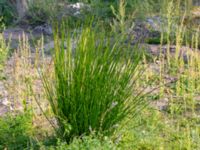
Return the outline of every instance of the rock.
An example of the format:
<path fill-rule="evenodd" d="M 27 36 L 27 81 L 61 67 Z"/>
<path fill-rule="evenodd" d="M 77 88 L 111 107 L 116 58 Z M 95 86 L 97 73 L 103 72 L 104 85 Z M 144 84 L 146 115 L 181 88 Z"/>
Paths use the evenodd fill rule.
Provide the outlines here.
<path fill-rule="evenodd" d="M 83 19 L 86 13 L 84 12 L 91 12 L 91 8 L 90 5 L 79 2 L 77 3 L 66 5 L 64 7 L 61 11 L 61 12 L 58 16 L 58 20 L 60 20 L 64 17 L 70 16 L 79 18 Z"/>
<path fill-rule="evenodd" d="M 10 111 L 9 107 L 0 103 L 0 117 L 3 116 Z"/>
<path fill-rule="evenodd" d="M 46 24 L 38 26 L 37 26 L 33 29 L 33 33 L 36 34 L 41 34 L 48 35 L 52 35 L 53 33 L 52 27 L 50 25 Z"/>
<path fill-rule="evenodd" d="M 74 16 L 80 16 L 81 15 L 81 11 L 86 11 L 87 9 L 87 11 L 91 10 L 90 6 L 87 4 L 83 4 L 85 3 L 77 2 L 79 3 L 71 4 L 70 3 L 69 8 L 71 8 Z"/>
<path fill-rule="evenodd" d="M 157 100 L 151 103 L 152 106 L 161 111 L 166 111 L 169 105 L 169 99 L 167 98 L 162 98 L 164 99 Z"/>
<path fill-rule="evenodd" d="M 24 33 L 28 38 L 30 38 L 30 34 L 25 32 L 25 30 L 21 28 L 17 27 L 15 28 L 11 28 L 7 29 L 4 31 L 3 32 L 4 37 L 7 41 L 8 40 L 11 38 L 11 40 L 19 40 L 19 37 L 22 37 Z"/>
<path fill-rule="evenodd" d="M 149 26 L 149 30 L 150 29 L 154 31 L 157 31 L 162 32 L 163 29 L 162 26 L 165 21 L 165 20 L 160 17 L 156 16 L 154 17 L 150 17 L 145 20 L 147 26 Z"/>
<path fill-rule="evenodd" d="M 53 34 L 52 27 L 50 25 L 46 24 L 44 25 L 38 26 L 32 29 L 31 30 L 31 26 L 29 29 L 23 29 L 19 27 L 6 29 L 7 30 L 3 31 L 3 36 L 6 42 L 9 43 L 9 48 L 10 50 L 14 50 L 18 49 L 20 43 L 19 40 L 20 38 L 24 40 L 28 40 L 29 48 L 31 52 L 35 52 L 35 45 L 34 41 L 37 39 L 41 39 L 42 35 L 44 35 L 46 41 L 49 37 L 50 39 L 52 34 Z"/>
<path fill-rule="evenodd" d="M 132 27 L 127 30 L 128 36 L 129 37 L 128 39 L 132 45 L 135 44 L 139 43 L 143 43 L 147 42 L 147 41 L 152 39 L 159 40 L 160 43 L 161 32 L 162 33 L 166 33 L 168 30 L 167 22 L 167 18 L 156 16 L 152 17 L 149 17 L 143 20 L 141 19 L 136 19 L 133 24 Z M 171 29 L 171 36 L 174 37 L 176 32 L 176 30 L 178 27 L 176 23 L 173 23 Z"/>
<path fill-rule="evenodd" d="M 133 30 L 128 33 L 128 41 L 130 41 L 131 45 L 134 45 L 138 43 L 143 43 L 148 36 L 149 38 L 149 30 L 143 25 L 145 24 L 140 23 L 142 24 L 136 24 Z"/>
<path fill-rule="evenodd" d="M 167 45 L 159 46 L 161 45 L 150 44 L 152 45 L 148 44 L 143 44 L 143 46 L 147 53 L 149 53 L 153 55 L 154 56 L 159 56 L 161 52 L 163 56 L 166 57 L 167 57 L 167 51 L 168 47 Z M 181 46 L 183 47 L 180 47 L 178 57 L 179 58 L 183 57 L 182 58 L 185 63 L 188 63 L 189 59 L 194 56 L 197 55 L 199 55 L 200 57 L 200 53 L 199 51 L 195 51 L 195 49 L 185 46 Z M 175 45 L 171 45 L 169 48 L 169 52 L 172 57 L 175 57 L 175 54 L 177 50 L 176 51 L 176 47 Z"/>
<path fill-rule="evenodd" d="M 54 41 L 50 41 L 50 42 L 44 45 L 44 50 L 45 54 L 50 54 L 51 51 L 54 47 Z"/>
<path fill-rule="evenodd" d="M 2 104 L 8 106 L 10 104 L 7 98 L 8 97 L 8 93 L 5 88 L 3 83 L 0 81 L 0 104 Z"/>
<path fill-rule="evenodd" d="M 68 5 L 70 6 L 68 7 L 72 7 L 71 8 L 79 10 L 85 7 L 85 4 L 80 2 L 77 3 Z"/>
<path fill-rule="evenodd" d="M 163 29 L 162 28 L 162 24 L 163 22 L 160 17 L 153 17 L 143 20 L 135 20 L 135 22 L 131 28 L 129 29 L 128 30 L 128 40 L 131 41 L 131 44 L 134 45 L 138 43 L 143 43 L 147 40 L 145 39 L 154 38 L 160 38 L 161 33 Z"/>
<path fill-rule="evenodd" d="M 44 50 L 45 54 L 50 54 L 51 50 L 54 49 L 54 41 L 50 41 L 50 42 L 44 45 Z M 71 47 L 72 45 L 72 49 L 73 51 L 76 47 L 76 44 L 75 40 L 73 41 L 72 41 L 71 45 L 72 43 Z M 65 50 L 67 48 L 67 44 L 65 41 L 64 46 Z"/>
<path fill-rule="evenodd" d="M 37 35 L 35 34 L 33 35 L 25 30 L 21 28 L 17 27 L 18 28 L 11 28 L 7 29 L 4 31 L 3 32 L 4 39 L 9 43 L 9 48 L 13 50 L 13 49 L 17 49 L 19 45 L 19 39 L 23 37 L 25 37 L 30 40 L 31 39 L 32 39 L 39 36 L 37 33 Z"/>

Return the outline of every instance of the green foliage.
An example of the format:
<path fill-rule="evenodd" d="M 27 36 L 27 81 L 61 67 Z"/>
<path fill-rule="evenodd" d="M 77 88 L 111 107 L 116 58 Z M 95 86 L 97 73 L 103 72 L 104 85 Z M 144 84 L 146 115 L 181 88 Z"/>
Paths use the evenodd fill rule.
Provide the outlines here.
<path fill-rule="evenodd" d="M 65 142 L 58 141 L 58 146 L 56 146 L 56 149 L 59 150 L 103 150 L 101 149 L 106 150 L 116 150 L 117 148 L 117 147 L 109 138 L 105 137 L 103 139 L 99 139 L 96 137 L 86 136 L 81 137 L 83 138 L 77 138 L 73 139 L 73 141 L 69 144 L 68 144 Z"/>
<path fill-rule="evenodd" d="M 16 14 L 16 11 L 13 5 L 7 0 L 1 0 L 0 3 L 0 11 L 1 17 L 3 17 L 2 21 L 1 19 L 0 22 L 0 26 L 4 23 L 6 25 L 10 25 L 16 17 L 15 18 Z"/>
<path fill-rule="evenodd" d="M 86 136 L 76 137 L 69 142 L 71 143 L 68 143 L 62 139 L 58 138 L 54 137 L 56 138 L 51 139 L 50 143 L 46 144 L 48 143 L 41 142 L 37 143 L 37 147 L 41 149 L 52 150 L 103 150 L 115 150 L 120 149 L 117 144 L 113 143 L 113 141 L 108 137 L 97 136 L 93 135 L 88 135 L 90 136 Z"/>
<path fill-rule="evenodd" d="M 54 58 L 55 72 L 54 84 L 46 80 L 45 75 L 43 78 L 44 85 L 50 104 L 59 124 L 61 134 L 68 140 L 72 139 L 73 137 L 80 136 L 84 134 L 88 135 L 93 131 L 98 134 L 99 133 L 106 135 L 111 135 L 115 130 L 118 124 L 128 115 L 137 113 L 141 108 L 145 106 L 145 101 L 141 95 L 133 95 L 136 90 L 134 84 L 135 84 L 134 80 L 138 79 L 137 72 L 137 68 L 140 58 L 136 53 L 129 55 L 129 59 L 124 59 L 124 54 L 121 50 L 120 45 L 120 41 L 113 43 L 109 40 L 105 41 L 106 36 L 104 32 L 98 33 L 94 31 L 91 31 L 91 28 L 85 28 L 79 37 L 72 37 L 65 35 L 65 31 L 62 31 L 62 38 L 60 39 L 57 31 L 54 36 L 55 48 L 54 46 L 55 54 Z M 73 39 L 77 39 L 76 48 L 72 48 L 72 44 Z M 63 48 L 66 43 L 67 45 L 67 49 Z"/>
<path fill-rule="evenodd" d="M 32 133 L 33 129 L 32 128 L 32 115 L 29 113 L 23 113 L 15 116 L 10 114 L 4 117 L 1 117 L 0 120 L 0 149 L 21 149 L 26 148 L 29 144 L 30 146 L 30 137 Z"/>
<path fill-rule="evenodd" d="M 28 4 L 29 8 L 27 15 L 27 23 L 34 26 L 37 25 L 43 24 L 51 21 L 52 18 L 56 16 L 58 12 L 57 11 L 57 6 L 58 0 L 30 0 Z"/>
<path fill-rule="evenodd" d="M 3 16 L 1 17 L 0 18 L 0 32 L 2 32 L 5 28 L 5 24 L 3 20 Z"/>
<path fill-rule="evenodd" d="M 138 121 L 133 123 L 132 120 L 128 120 L 130 121 L 126 124 L 126 127 L 122 129 L 125 133 L 125 135 L 118 146 L 122 149 L 133 149 L 139 150 L 143 149 L 147 150 L 158 149 L 167 149 L 171 150 L 176 149 L 199 149 L 200 145 L 199 140 L 200 140 L 198 124 L 199 119 L 198 118 L 194 119 L 184 118 L 184 116 L 176 115 L 177 116 L 172 116 L 168 114 L 165 113 L 167 112 L 161 112 L 157 110 L 154 108 L 147 108 L 142 112 L 140 116 L 138 116 L 137 120 Z"/>
<path fill-rule="evenodd" d="M 147 14 L 150 15 L 149 13 L 158 12 L 160 11 L 160 7 L 163 1 L 159 0 L 125 0 L 126 5 L 126 9 L 127 15 L 131 15 L 135 12 L 137 15 L 137 17 L 143 17 L 147 15 Z M 120 0 L 105 1 L 99 0 L 96 1 L 96 0 L 91 2 L 97 12 L 99 11 L 99 16 L 106 17 L 113 17 L 112 11 L 110 10 L 110 6 L 112 5 L 114 9 L 118 9 L 117 8 L 120 4 Z"/>
<path fill-rule="evenodd" d="M 161 7 L 160 7 L 163 1 L 164 0 L 127 0 L 127 12 L 132 10 L 132 12 L 135 11 L 135 15 L 140 18 L 141 17 L 145 17 L 151 15 L 153 13 L 157 13 L 159 12 Z"/>
<path fill-rule="evenodd" d="M 199 54 L 197 49 L 199 45 L 199 34 L 191 32 L 186 34 L 182 33 L 186 29 L 182 25 L 182 16 L 184 11 L 189 9 L 192 0 L 127 0 L 118 10 L 119 0 L 81 0 L 90 3 L 93 10 L 92 15 L 101 21 L 107 20 L 115 29 L 111 36 L 109 30 L 105 31 L 100 27 L 105 25 L 104 23 L 94 22 L 98 25 L 81 25 L 88 21 L 84 18 L 68 17 L 68 24 L 71 28 L 76 30 L 72 32 L 69 28 L 63 28 L 59 31 L 55 28 L 54 40 L 55 48 L 53 77 L 46 78 L 49 74 L 42 74 L 43 83 L 53 112 L 57 120 L 55 128 L 59 136 L 53 134 L 48 138 L 52 131 L 45 137 L 46 131 L 38 129 L 37 135 L 38 143 L 32 143 L 33 130 L 32 125 L 32 114 L 28 113 L 19 114 L 15 116 L 14 114 L 0 118 L 0 149 L 32 149 L 36 148 L 47 149 L 78 149 L 88 150 L 109 149 L 200 149 L 200 141 L 199 114 L 200 106 L 199 99 L 200 81 L 199 77 L 200 73 L 200 67 Z M 140 48 L 133 49 L 123 38 L 122 33 L 126 31 L 127 27 L 128 17 L 133 11 L 136 18 L 145 17 L 146 15 L 157 15 L 157 12 L 161 12 L 160 17 L 164 17 L 168 19 L 165 25 L 168 27 L 168 33 L 163 32 L 159 38 L 148 38 L 145 42 L 151 44 L 168 44 L 166 51 L 171 50 L 170 45 L 176 45 L 174 49 L 176 56 L 173 56 L 173 52 L 166 55 L 162 54 L 155 58 L 150 54 L 152 58 L 150 64 L 146 55 L 141 65 L 138 65 L 141 59 L 136 53 L 142 53 Z M 57 3 L 60 0 L 31 0 L 29 4 L 30 9 L 29 16 L 32 17 L 29 24 L 34 25 L 45 23 L 53 16 L 57 16 Z M 0 34 L 0 71 L 2 70 L 8 55 L 9 46 L 4 39 L 2 34 Z M 140 86 L 144 87 L 148 86 L 150 91 L 155 87 L 160 86 L 151 97 L 138 95 L 137 91 L 143 91 Z M 194 49 L 187 50 L 188 54 L 187 63 L 179 52 L 184 44 L 189 45 Z M 141 112 L 141 108 L 146 106 L 146 99 L 155 99 L 152 102 L 153 108 L 149 107 L 145 109 Z M 1 0 L 0 4 L 1 8 L 8 10 L 7 6 L 8 1 Z M 142 70 L 142 74 L 138 73 L 139 66 L 145 66 L 148 70 Z M 9 15 L 3 15 L 0 20 L 5 23 Z M 22 73 L 27 73 L 19 67 L 24 67 L 24 62 L 23 65 L 17 65 Z M 29 83 L 34 77 L 31 76 L 25 79 Z M 175 23 L 178 27 L 178 31 L 172 30 Z M 52 113 L 45 113 L 46 117 L 52 116 Z M 18 57 L 18 60 L 26 57 L 30 60 L 29 56 Z M 26 46 L 21 46 L 22 50 L 26 50 Z M 139 110 L 140 114 L 133 117 L 132 114 L 137 114 Z M 40 120 L 38 124 L 43 124 L 44 120 Z M 143 80 L 138 80 L 140 74 Z M 168 85 L 169 80 L 174 83 Z M 77 2 L 77 0 L 71 0 L 71 2 Z M 149 82 L 153 77 L 153 82 Z M 39 132 L 44 132 L 41 136 Z M 2 23 L 0 27 L 4 28 Z M 111 23 L 111 19 L 115 20 Z M 162 47 L 158 48 L 162 51 Z M 49 126 L 45 124 L 45 128 Z M 117 20 L 113 19 L 115 16 Z"/>

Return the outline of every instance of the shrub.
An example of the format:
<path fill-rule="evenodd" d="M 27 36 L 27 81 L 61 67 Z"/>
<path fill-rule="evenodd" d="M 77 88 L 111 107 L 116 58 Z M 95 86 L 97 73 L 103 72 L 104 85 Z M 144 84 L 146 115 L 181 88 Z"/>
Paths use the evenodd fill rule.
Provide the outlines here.
<path fill-rule="evenodd" d="M 58 11 L 58 0 L 30 0 L 28 3 L 29 10 L 28 10 L 26 18 L 27 19 L 27 23 L 33 26 L 42 25 L 40 24 L 48 23 L 57 15 Z"/>
<path fill-rule="evenodd" d="M 1 0 L 0 3 L 0 11 L 1 17 L 4 17 L 2 18 L 4 19 L 0 20 L 0 24 L 10 25 L 13 21 L 14 20 L 16 15 L 16 11 L 13 5 L 7 0 Z"/>
<path fill-rule="evenodd" d="M 77 150 L 103 150 L 101 149 L 108 150 L 116 150 L 117 148 L 117 147 L 111 140 L 106 137 L 104 139 L 100 139 L 96 137 L 86 136 L 85 136 L 81 138 L 77 138 L 73 139 L 72 143 L 68 144 L 65 142 L 61 142 L 60 140 L 57 144 L 59 145 L 56 148 L 56 149 L 61 150 L 72 150 L 70 149 Z"/>
<path fill-rule="evenodd" d="M 23 114 L 19 114 L 16 116 L 10 114 L 4 117 L 0 118 L 0 149 L 22 149 L 27 147 L 28 144 L 29 146 L 31 132 L 33 131 L 32 128 L 32 118 L 30 114 L 31 113 L 21 113 Z"/>
<path fill-rule="evenodd" d="M 39 142 L 38 144 L 37 142 L 37 148 L 41 149 L 54 150 L 115 150 L 120 149 L 117 144 L 113 143 L 113 142 L 109 137 L 105 137 L 90 135 L 91 136 L 87 136 L 77 137 L 73 139 L 72 140 L 70 143 L 68 143 L 62 139 L 58 138 L 50 139 L 52 140 L 48 142 L 50 143 Z M 35 148 L 36 146 L 35 147 L 32 148 Z"/>
<path fill-rule="evenodd" d="M 128 115 L 133 113 L 134 114 L 144 106 L 145 100 L 139 95 L 133 95 L 136 89 L 134 80 L 138 77 L 136 73 L 140 58 L 139 56 L 133 55 L 131 59 L 124 59 L 123 54 L 120 48 L 120 42 L 116 42 L 112 47 L 112 40 L 105 40 L 106 37 L 104 32 L 97 33 L 88 28 L 82 30 L 81 36 L 70 38 L 70 36 L 65 39 L 66 36 L 63 30 L 61 40 L 56 31 L 54 36 L 55 48 L 54 46 L 55 54 L 54 58 L 55 74 L 55 78 L 53 84 L 43 75 L 43 81 L 46 92 L 53 111 L 58 122 L 60 134 L 68 140 L 69 140 L 76 136 L 87 135 L 92 131 L 106 135 L 111 135 L 115 130 L 118 124 Z M 78 38 L 75 49 L 72 49 L 72 40 Z M 67 49 L 64 48 L 67 44 Z"/>

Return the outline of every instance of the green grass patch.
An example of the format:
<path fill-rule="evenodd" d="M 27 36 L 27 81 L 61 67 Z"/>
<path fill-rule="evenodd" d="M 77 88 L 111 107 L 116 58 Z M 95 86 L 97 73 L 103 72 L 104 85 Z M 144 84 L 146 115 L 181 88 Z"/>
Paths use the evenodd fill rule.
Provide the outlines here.
<path fill-rule="evenodd" d="M 72 37 L 65 34 L 64 29 L 61 33 L 61 39 L 57 31 L 55 32 L 54 37 L 55 46 L 54 49 L 55 53 L 54 57 L 55 75 L 54 83 L 52 84 L 43 76 L 44 87 L 46 91 L 51 106 L 59 125 L 59 131 L 62 135 L 68 141 L 74 137 L 84 135 L 88 135 L 92 132 L 105 135 L 112 135 L 119 123 L 129 114 L 135 114 L 145 106 L 146 102 L 140 94 L 136 95 L 135 83 L 134 81 L 138 78 L 137 73 L 137 68 L 141 57 L 134 53 L 130 57 L 129 59 L 125 58 L 120 48 L 120 43 L 119 41 L 113 44 L 110 40 L 105 41 L 106 37 L 104 32 L 98 33 L 90 29 L 92 28 L 85 28 L 79 36 Z M 76 48 L 72 49 L 72 43 L 73 39 L 76 39 Z M 64 47 L 66 43 L 67 48 Z"/>

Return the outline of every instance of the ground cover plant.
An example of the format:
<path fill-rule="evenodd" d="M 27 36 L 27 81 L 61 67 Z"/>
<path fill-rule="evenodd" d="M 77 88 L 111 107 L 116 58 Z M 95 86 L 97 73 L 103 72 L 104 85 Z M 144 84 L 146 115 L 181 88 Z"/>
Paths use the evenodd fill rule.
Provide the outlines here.
<path fill-rule="evenodd" d="M 137 0 L 89 1 L 78 1 L 44 0 L 52 2 L 53 6 L 45 5 L 44 1 L 30 1 L 29 11 L 26 16 L 32 14 L 31 21 L 25 27 L 17 25 L 9 26 L 5 21 L 0 25 L 4 31 L 0 33 L 0 149 L 84 149 L 107 149 L 111 150 L 120 149 L 143 149 L 196 150 L 200 149 L 200 83 L 200 55 L 199 48 L 200 36 L 198 20 L 199 16 L 199 7 L 196 1 L 188 0 L 166 0 L 162 1 L 158 0 L 142 1 Z M 40 35 L 32 39 L 35 35 L 35 29 L 42 28 L 44 24 L 52 24 L 53 34 L 45 35 Z M 11 51 L 14 39 L 18 47 Z M 23 23 L 29 20 L 25 17 L 18 21 Z M 86 4 L 87 12 L 80 10 Z M 19 32 L 19 28 L 24 28 L 24 32 Z M 39 15 L 44 11 L 43 17 Z M 7 34 L 12 33 L 12 38 Z M 3 7 L 8 8 L 6 3 Z M 105 5 L 105 10 L 101 9 Z"/>
<path fill-rule="evenodd" d="M 30 113 L 26 112 L 25 114 L 18 114 L 17 116 L 9 115 L 0 119 L 0 148 L 3 149 L 6 147 L 9 149 L 22 149 L 25 147 L 31 147 L 31 143 L 33 139 L 31 139 L 33 134 L 32 124 L 32 120 L 31 119 L 32 115 Z"/>

